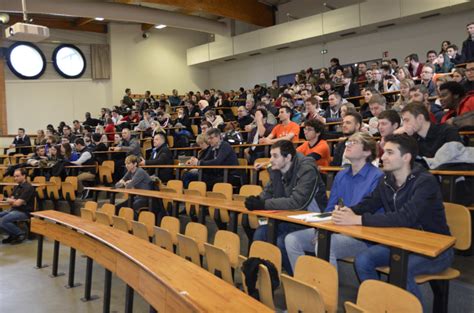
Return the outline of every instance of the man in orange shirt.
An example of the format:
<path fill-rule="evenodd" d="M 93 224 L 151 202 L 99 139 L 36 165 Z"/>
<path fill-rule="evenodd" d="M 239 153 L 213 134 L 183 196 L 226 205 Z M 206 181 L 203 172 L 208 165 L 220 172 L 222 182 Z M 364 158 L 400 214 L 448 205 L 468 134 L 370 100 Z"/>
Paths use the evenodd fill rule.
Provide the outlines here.
<path fill-rule="evenodd" d="M 291 116 L 292 110 L 288 107 L 284 106 L 279 109 L 279 113 L 278 118 L 279 116 L 280 123 L 274 127 L 270 135 L 259 140 L 259 144 L 272 144 L 277 142 L 281 140 L 287 140 L 295 142 L 298 141 L 299 137 L 300 128 L 298 124 L 291 121 Z"/>
<path fill-rule="evenodd" d="M 304 129 L 304 133 L 307 141 L 305 142 L 296 149 L 298 153 L 299 152 L 307 156 L 313 157 L 315 159 L 318 166 L 329 166 L 330 160 L 330 150 L 328 145 L 326 141 L 320 138 L 323 134 L 324 130 L 324 124 L 317 120 L 313 119 L 308 121 L 307 121 Z"/>

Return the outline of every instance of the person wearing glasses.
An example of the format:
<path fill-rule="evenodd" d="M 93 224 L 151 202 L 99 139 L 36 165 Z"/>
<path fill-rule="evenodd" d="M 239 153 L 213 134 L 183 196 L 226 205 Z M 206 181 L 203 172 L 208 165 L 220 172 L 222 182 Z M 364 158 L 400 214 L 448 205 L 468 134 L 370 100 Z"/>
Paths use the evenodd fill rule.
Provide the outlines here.
<path fill-rule="evenodd" d="M 346 149 L 346 157 L 350 160 L 351 165 L 338 173 L 335 178 L 332 187 L 328 203 L 323 212 L 331 212 L 337 209 L 337 205 L 342 203 L 349 206 L 357 204 L 366 196 L 374 190 L 383 174 L 383 172 L 371 163 L 377 157 L 377 148 L 375 140 L 367 133 L 357 132 L 349 137 L 345 143 Z M 297 258 L 307 252 L 313 252 L 317 251 L 317 234 L 314 228 L 310 228 L 289 233 L 285 239 L 285 247 L 293 270 L 294 269 Z M 337 259 L 348 257 L 355 256 L 361 248 L 365 249 L 367 246 L 360 241 L 340 234 L 333 234 L 331 239 L 330 258 L 330 262 L 337 267 Z"/>
<path fill-rule="evenodd" d="M 195 165 L 206 166 L 233 165 L 238 165 L 238 161 L 237 156 L 230 144 L 221 139 L 221 131 L 217 128 L 212 128 L 207 131 L 206 135 L 208 143 L 211 147 L 211 149 L 204 158 L 200 160 L 193 156 L 187 163 L 188 165 L 197 166 Z M 220 169 L 207 169 L 203 171 L 202 179 L 206 184 L 209 191 L 212 190 L 214 183 L 223 182 L 224 174 L 224 170 Z M 229 179 L 232 180 L 237 176 L 233 171 L 229 171 Z"/>
<path fill-rule="evenodd" d="M 306 156 L 313 157 L 316 161 L 317 166 L 329 166 L 331 159 L 330 150 L 326 140 L 322 139 L 325 127 L 323 123 L 316 119 L 312 119 L 307 121 L 304 129 L 304 134 L 307 141 L 306 141 L 296 149 L 298 153 L 299 152 Z"/>

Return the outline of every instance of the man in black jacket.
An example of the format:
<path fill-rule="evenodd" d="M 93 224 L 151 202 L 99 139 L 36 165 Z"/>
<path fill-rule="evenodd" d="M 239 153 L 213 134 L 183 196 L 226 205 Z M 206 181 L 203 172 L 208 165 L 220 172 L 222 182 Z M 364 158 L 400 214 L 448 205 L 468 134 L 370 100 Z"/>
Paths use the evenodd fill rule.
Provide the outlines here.
<path fill-rule="evenodd" d="M 32 151 L 31 145 L 31 142 L 29 136 L 25 134 L 25 129 L 23 128 L 19 128 L 18 130 L 18 134 L 10 146 L 10 148 L 17 148 L 15 153 L 28 154 Z M 22 147 L 29 147 L 27 148 L 20 148 Z"/>
<path fill-rule="evenodd" d="M 418 150 L 416 140 L 405 134 L 387 136 L 382 158 L 386 175 L 382 178 L 372 194 L 353 207 L 337 207 L 333 214 L 333 223 L 340 225 L 360 225 L 374 227 L 407 227 L 445 235 L 450 235 L 447 223 L 439 184 L 434 176 L 414 163 Z M 438 273 L 449 267 L 453 260 L 453 251 L 451 247 L 435 258 L 431 258 L 413 253 L 408 258 L 407 289 L 421 300 L 421 294 L 415 281 L 417 275 Z M 383 245 L 371 245 L 357 255 L 355 261 L 355 267 L 360 281 L 380 278 L 375 268 L 390 265 L 390 248 Z M 375 213 L 382 207 L 384 211 L 383 213 Z"/>
<path fill-rule="evenodd" d="M 457 130 L 457 129 L 450 125 L 444 124 L 433 124 L 430 120 L 429 113 L 425 105 L 418 102 L 410 102 L 401 112 L 402 116 L 403 126 L 396 130 L 396 133 L 406 133 L 416 139 L 418 143 L 418 152 L 420 157 L 425 157 L 432 158 L 436 153 L 445 143 L 453 141 L 462 142 Z"/>
<path fill-rule="evenodd" d="M 362 124 L 362 116 L 357 112 L 349 112 L 343 117 L 342 128 L 342 132 L 344 136 L 344 140 L 338 143 L 334 149 L 333 156 L 333 161 L 331 162 L 331 166 L 340 166 L 348 162 L 344 162 L 343 158 L 346 145 L 347 138 L 355 133 L 360 131 Z"/>
<path fill-rule="evenodd" d="M 153 143 L 154 147 L 151 152 L 150 159 L 146 160 L 142 159 L 140 162 L 140 166 L 147 165 L 174 165 L 173 156 L 166 143 L 166 137 L 165 133 L 157 132 L 153 139 Z M 173 178 L 173 168 L 161 168 L 159 169 L 149 169 L 148 172 L 151 173 L 155 172 L 162 182 L 166 183 Z"/>
<path fill-rule="evenodd" d="M 466 26 L 468 34 L 468 38 L 463 42 L 461 56 L 462 61 L 468 63 L 466 62 L 474 61 L 474 22 L 472 22 L 466 25 Z"/>
<path fill-rule="evenodd" d="M 186 164 L 193 165 L 211 166 L 228 165 L 238 165 L 238 161 L 237 156 L 230 144 L 221 139 L 221 131 L 217 128 L 212 128 L 207 131 L 206 136 L 211 149 L 204 159 L 199 160 L 193 156 Z M 202 180 L 206 182 L 208 190 L 212 190 L 214 184 L 218 182 L 223 182 L 223 170 L 215 170 L 207 169 L 203 171 Z M 229 180 L 230 180 L 237 175 L 233 171 L 229 171 Z"/>

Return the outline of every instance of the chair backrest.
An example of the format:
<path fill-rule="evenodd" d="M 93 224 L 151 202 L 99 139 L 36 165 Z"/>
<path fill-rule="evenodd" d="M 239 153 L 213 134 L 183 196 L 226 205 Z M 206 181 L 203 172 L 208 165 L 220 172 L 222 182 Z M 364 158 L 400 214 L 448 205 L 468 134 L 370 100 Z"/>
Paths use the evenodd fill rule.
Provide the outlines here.
<path fill-rule="evenodd" d="M 294 278 L 310 286 L 317 288 L 323 300 L 325 307 L 325 311 L 329 313 L 333 313 L 337 312 L 338 304 L 338 274 L 336 268 L 327 261 L 311 256 L 300 256 L 297 260 L 294 273 Z"/>
<path fill-rule="evenodd" d="M 146 225 L 147 230 L 149 238 L 150 237 L 152 237 L 154 233 L 155 221 L 155 215 L 153 212 L 147 211 L 141 211 L 138 218 L 138 221 Z"/>
<path fill-rule="evenodd" d="M 81 208 L 81 218 L 83 218 L 90 221 L 94 221 L 95 217 L 95 216 L 94 212 L 90 210 L 85 208 Z"/>
<path fill-rule="evenodd" d="M 39 198 L 40 199 L 44 199 L 45 197 L 45 191 L 46 187 L 44 186 L 42 187 L 36 187 L 36 191 Z M 33 183 L 46 183 L 46 178 L 43 176 L 37 176 L 33 178 Z"/>
<path fill-rule="evenodd" d="M 197 125 L 193 124 L 192 126 L 191 124 L 192 133 L 193 131 L 194 136 L 198 136 L 199 134 L 199 130 Z"/>
<path fill-rule="evenodd" d="M 180 231 L 180 222 L 178 218 L 169 216 L 166 216 L 162 218 L 160 226 L 162 229 L 166 229 L 170 234 L 172 239 L 172 243 L 177 246 L 177 235 Z"/>
<path fill-rule="evenodd" d="M 257 290 L 258 288 L 260 301 L 261 302 L 273 310 L 275 310 L 272 287 L 271 286 L 271 279 L 269 271 L 267 267 L 262 264 L 259 266 L 259 270 L 256 285 Z M 320 311 L 315 311 L 318 312 Z"/>
<path fill-rule="evenodd" d="M 279 248 L 272 244 L 262 241 L 254 241 L 251 246 L 249 253 L 249 257 L 256 257 L 268 260 L 273 263 L 280 276 L 281 271 L 282 261 L 282 257 Z"/>
<path fill-rule="evenodd" d="M 224 230 L 218 230 L 215 235 L 214 242 L 214 246 L 219 248 L 225 251 L 229 258 L 229 261 L 233 269 L 238 266 L 238 256 L 240 252 L 240 239 L 238 235 L 232 232 Z"/>
<path fill-rule="evenodd" d="M 146 225 L 140 222 L 134 221 L 132 221 L 132 229 L 133 235 L 149 242 L 149 238 L 147 229 Z"/>
<path fill-rule="evenodd" d="M 224 195 L 226 199 L 231 200 L 232 200 L 233 192 L 233 188 L 232 184 L 228 183 L 215 183 L 212 190 L 214 192 L 220 193 Z"/>
<path fill-rule="evenodd" d="M 127 233 L 129 232 L 129 227 L 127 221 L 123 218 L 118 216 L 114 216 L 112 217 L 113 221 L 113 227 Z"/>
<path fill-rule="evenodd" d="M 263 190 L 262 186 L 258 185 L 242 185 L 239 192 L 239 195 L 242 196 L 246 197 L 251 196 L 256 196 L 260 194 Z M 253 215 L 249 215 L 248 217 L 249 221 L 249 224 L 252 229 L 256 229 L 259 225 L 257 216 Z M 242 213 L 240 216 L 239 214 L 239 219 L 241 219 Z M 245 199 L 242 200 L 245 201 Z"/>
<path fill-rule="evenodd" d="M 244 158 L 238 158 L 238 162 L 240 166 L 247 166 L 248 164 L 248 160 Z"/>
<path fill-rule="evenodd" d="M 179 180 L 169 180 L 166 185 L 167 188 L 171 188 L 177 191 L 176 192 L 176 193 L 181 194 L 183 193 L 183 181 Z"/>
<path fill-rule="evenodd" d="M 215 213 L 217 208 L 219 211 L 220 220 L 224 223 L 225 223 L 229 222 L 230 218 L 227 210 L 220 209 L 218 207 L 213 206 L 209 206 L 208 208 L 210 217 L 213 219 L 217 218 L 216 217 Z M 205 197 L 216 199 L 216 203 L 219 203 L 219 200 L 225 200 L 227 199 L 225 195 L 219 192 L 207 192 Z"/>
<path fill-rule="evenodd" d="M 77 192 L 78 186 L 78 180 L 77 176 L 67 176 L 64 181 L 64 182 L 68 182 L 69 183 L 73 186 L 75 192 L 76 190 Z"/>
<path fill-rule="evenodd" d="M 160 247 L 174 253 L 173 241 L 171 233 L 166 229 L 156 226 L 154 228 L 154 234 L 155 244 Z"/>
<path fill-rule="evenodd" d="M 200 254 L 204 256 L 204 243 L 207 242 L 208 234 L 208 230 L 206 226 L 198 223 L 193 222 L 189 222 L 186 226 L 185 233 L 186 236 L 192 238 L 197 242 Z"/>
<path fill-rule="evenodd" d="M 199 248 L 198 244 L 194 238 L 185 235 L 179 234 L 177 235 L 178 239 L 178 245 L 179 255 L 184 258 L 190 261 L 199 266 L 201 266 L 201 261 Z"/>
<path fill-rule="evenodd" d="M 191 215 L 191 209 L 194 205 L 195 213 L 197 215 L 198 215 L 200 211 L 200 207 L 198 203 L 194 203 L 186 200 L 185 205 L 186 214 L 189 216 Z M 190 196 L 205 196 L 205 190 L 203 195 L 201 192 L 202 191 L 190 189 L 185 189 L 184 192 L 185 195 Z"/>
<path fill-rule="evenodd" d="M 234 282 L 232 272 L 229 256 L 224 249 L 205 243 L 205 251 L 207 263 L 207 267 L 208 271 L 228 282 L 233 285 Z"/>
<path fill-rule="evenodd" d="M 112 216 L 105 213 L 101 211 L 97 211 L 95 215 L 96 217 L 96 221 L 97 223 L 109 226 L 113 224 Z"/>
<path fill-rule="evenodd" d="M 85 208 L 91 210 L 95 212 L 97 210 L 98 206 L 97 202 L 93 201 L 86 201 L 84 207 Z"/>
<path fill-rule="evenodd" d="M 377 280 L 366 280 L 360 285 L 357 300 L 357 305 L 371 312 L 380 312 L 393 313 L 397 312 L 414 313 L 419 313 L 423 312 L 422 306 L 419 300 L 414 295 L 407 291 L 391 284 Z"/>
<path fill-rule="evenodd" d="M 444 204 L 446 215 L 447 222 L 452 236 L 456 237 L 456 241 L 454 247 L 460 250 L 464 250 L 468 249 L 471 245 L 471 232 L 472 232 L 470 212 L 466 207 L 458 204 L 450 203 L 445 202 Z"/>
<path fill-rule="evenodd" d="M 174 147 L 174 137 L 170 135 L 168 136 L 167 137 L 167 142 L 169 147 L 172 148 Z"/>
<path fill-rule="evenodd" d="M 101 165 L 107 167 L 109 167 L 112 173 L 113 174 L 115 170 L 115 162 L 112 160 L 104 160 Z"/>
<path fill-rule="evenodd" d="M 59 200 L 59 191 L 61 187 L 62 182 L 60 177 L 58 177 L 52 176 L 54 177 L 50 177 L 49 182 L 53 184 L 47 185 L 46 191 L 47 189 L 47 194 L 49 198 L 55 200 Z"/>
<path fill-rule="evenodd" d="M 112 217 L 114 215 L 115 215 L 116 210 L 115 205 L 108 203 L 104 203 L 100 209 L 100 211 L 106 214 L 107 214 Z"/>
<path fill-rule="evenodd" d="M 61 190 L 63 198 L 67 200 L 74 201 L 76 200 L 76 193 L 77 187 L 75 190 L 73 183 L 71 182 L 66 181 L 62 183 L 62 185 Z"/>
<path fill-rule="evenodd" d="M 320 293 L 320 289 L 289 276 L 285 274 L 281 274 L 281 280 L 283 285 L 287 307 L 288 313 L 311 312 L 326 312 L 324 304 L 322 295 Z"/>
<path fill-rule="evenodd" d="M 101 184 L 111 184 L 113 183 L 112 172 L 111 168 L 107 166 L 100 165 L 98 166 L 99 176 L 99 180 Z"/>
<path fill-rule="evenodd" d="M 134 211 L 132 208 L 126 207 L 121 207 L 119 211 L 119 215 L 117 215 L 125 220 L 128 226 L 128 230 L 130 231 L 132 230 L 132 226 L 131 223 L 134 219 Z"/>
<path fill-rule="evenodd" d="M 261 184 L 261 186 L 265 187 L 268 183 L 270 179 L 270 175 L 268 171 L 266 170 L 260 170 L 258 173 L 258 180 Z"/>
<path fill-rule="evenodd" d="M 206 188 L 207 188 L 205 183 L 200 181 L 193 181 L 188 185 L 188 189 L 186 190 L 194 190 L 199 192 L 201 196 L 205 196 L 206 192 Z"/>

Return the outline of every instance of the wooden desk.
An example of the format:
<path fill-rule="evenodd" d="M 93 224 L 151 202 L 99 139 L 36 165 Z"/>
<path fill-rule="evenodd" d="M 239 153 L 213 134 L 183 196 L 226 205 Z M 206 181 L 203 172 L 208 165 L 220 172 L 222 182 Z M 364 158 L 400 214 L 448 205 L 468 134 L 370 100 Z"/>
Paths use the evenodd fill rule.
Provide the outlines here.
<path fill-rule="evenodd" d="M 207 169 L 219 169 L 223 170 L 223 182 L 229 182 L 228 176 L 229 170 L 234 170 L 251 171 L 252 173 L 250 177 L 250 184 L 257 184 L 257 177 L 258 171 L 252 166 L 239 165 L 231 166 L 233 165 L 213 166 L 201 166 L 179 165 L 143 165 L 142 168 L 146 169 L 148 168 L 157 170 L 161 168 L 164 169 L 173 169 L 176 171 L 175 176 L 177 180 L 181 179 L 180 172 L 183 169 L 198 169 L 199 177 L 199 181 L 203 180 L 202 179 L 202 170 Z"/>
<path fill-rule="evenodd" d="M 105 191 L 158 198 L 180 202 L 189 202 L 204 206 L 212 206 L 229 211 L 230 221 L 228 226 L 230 231 L 237 232 L 237 221 L 239 212 L 268 218 L 268 242 L 276 243 L 277 224 L 281 222 L 286 222 L 298 224 L 319 229 L 318 257 L 329 261 L 330 238 L 332 233 L 339 233 L 356 238 L 386 245 L 391 247 L 391 268 L 389 281 L 399 287 L 406 288 L 408 256 L 412 252 L 428 256 L 435 257 L 453 245 L 455 241 L 454 237 L 441 235 L 408 228 L 395 227 L 387 228 L 382 227 L 346 226 L 338 226 L 331 222 L 311 223 L 289 218 L 288 215 L 298 214 L 294 211 L 269 212 L 265 211 L 248 211 L 243 202 L 227 200 L 217 200 L 210 198 L 155 191 L 131 189 L 113 189 L 106 187 L 85 187 L 90 190 Z M 205 224 L 205 210 L 200 210 L 199 222 Z M 178 216 L 177 207 L 172 214 Z"/>
<path fill-rule="evenodd" d="M 265 306 L 226 282 L 192 263 L 153 244 L 121 231 L 71 215 L 55 211 L 32 212 L 31 230 L 36 233 L 53 239 L 80 251 L 93 259 L 128 284 L 159 312 L 273 312 Z"/>

